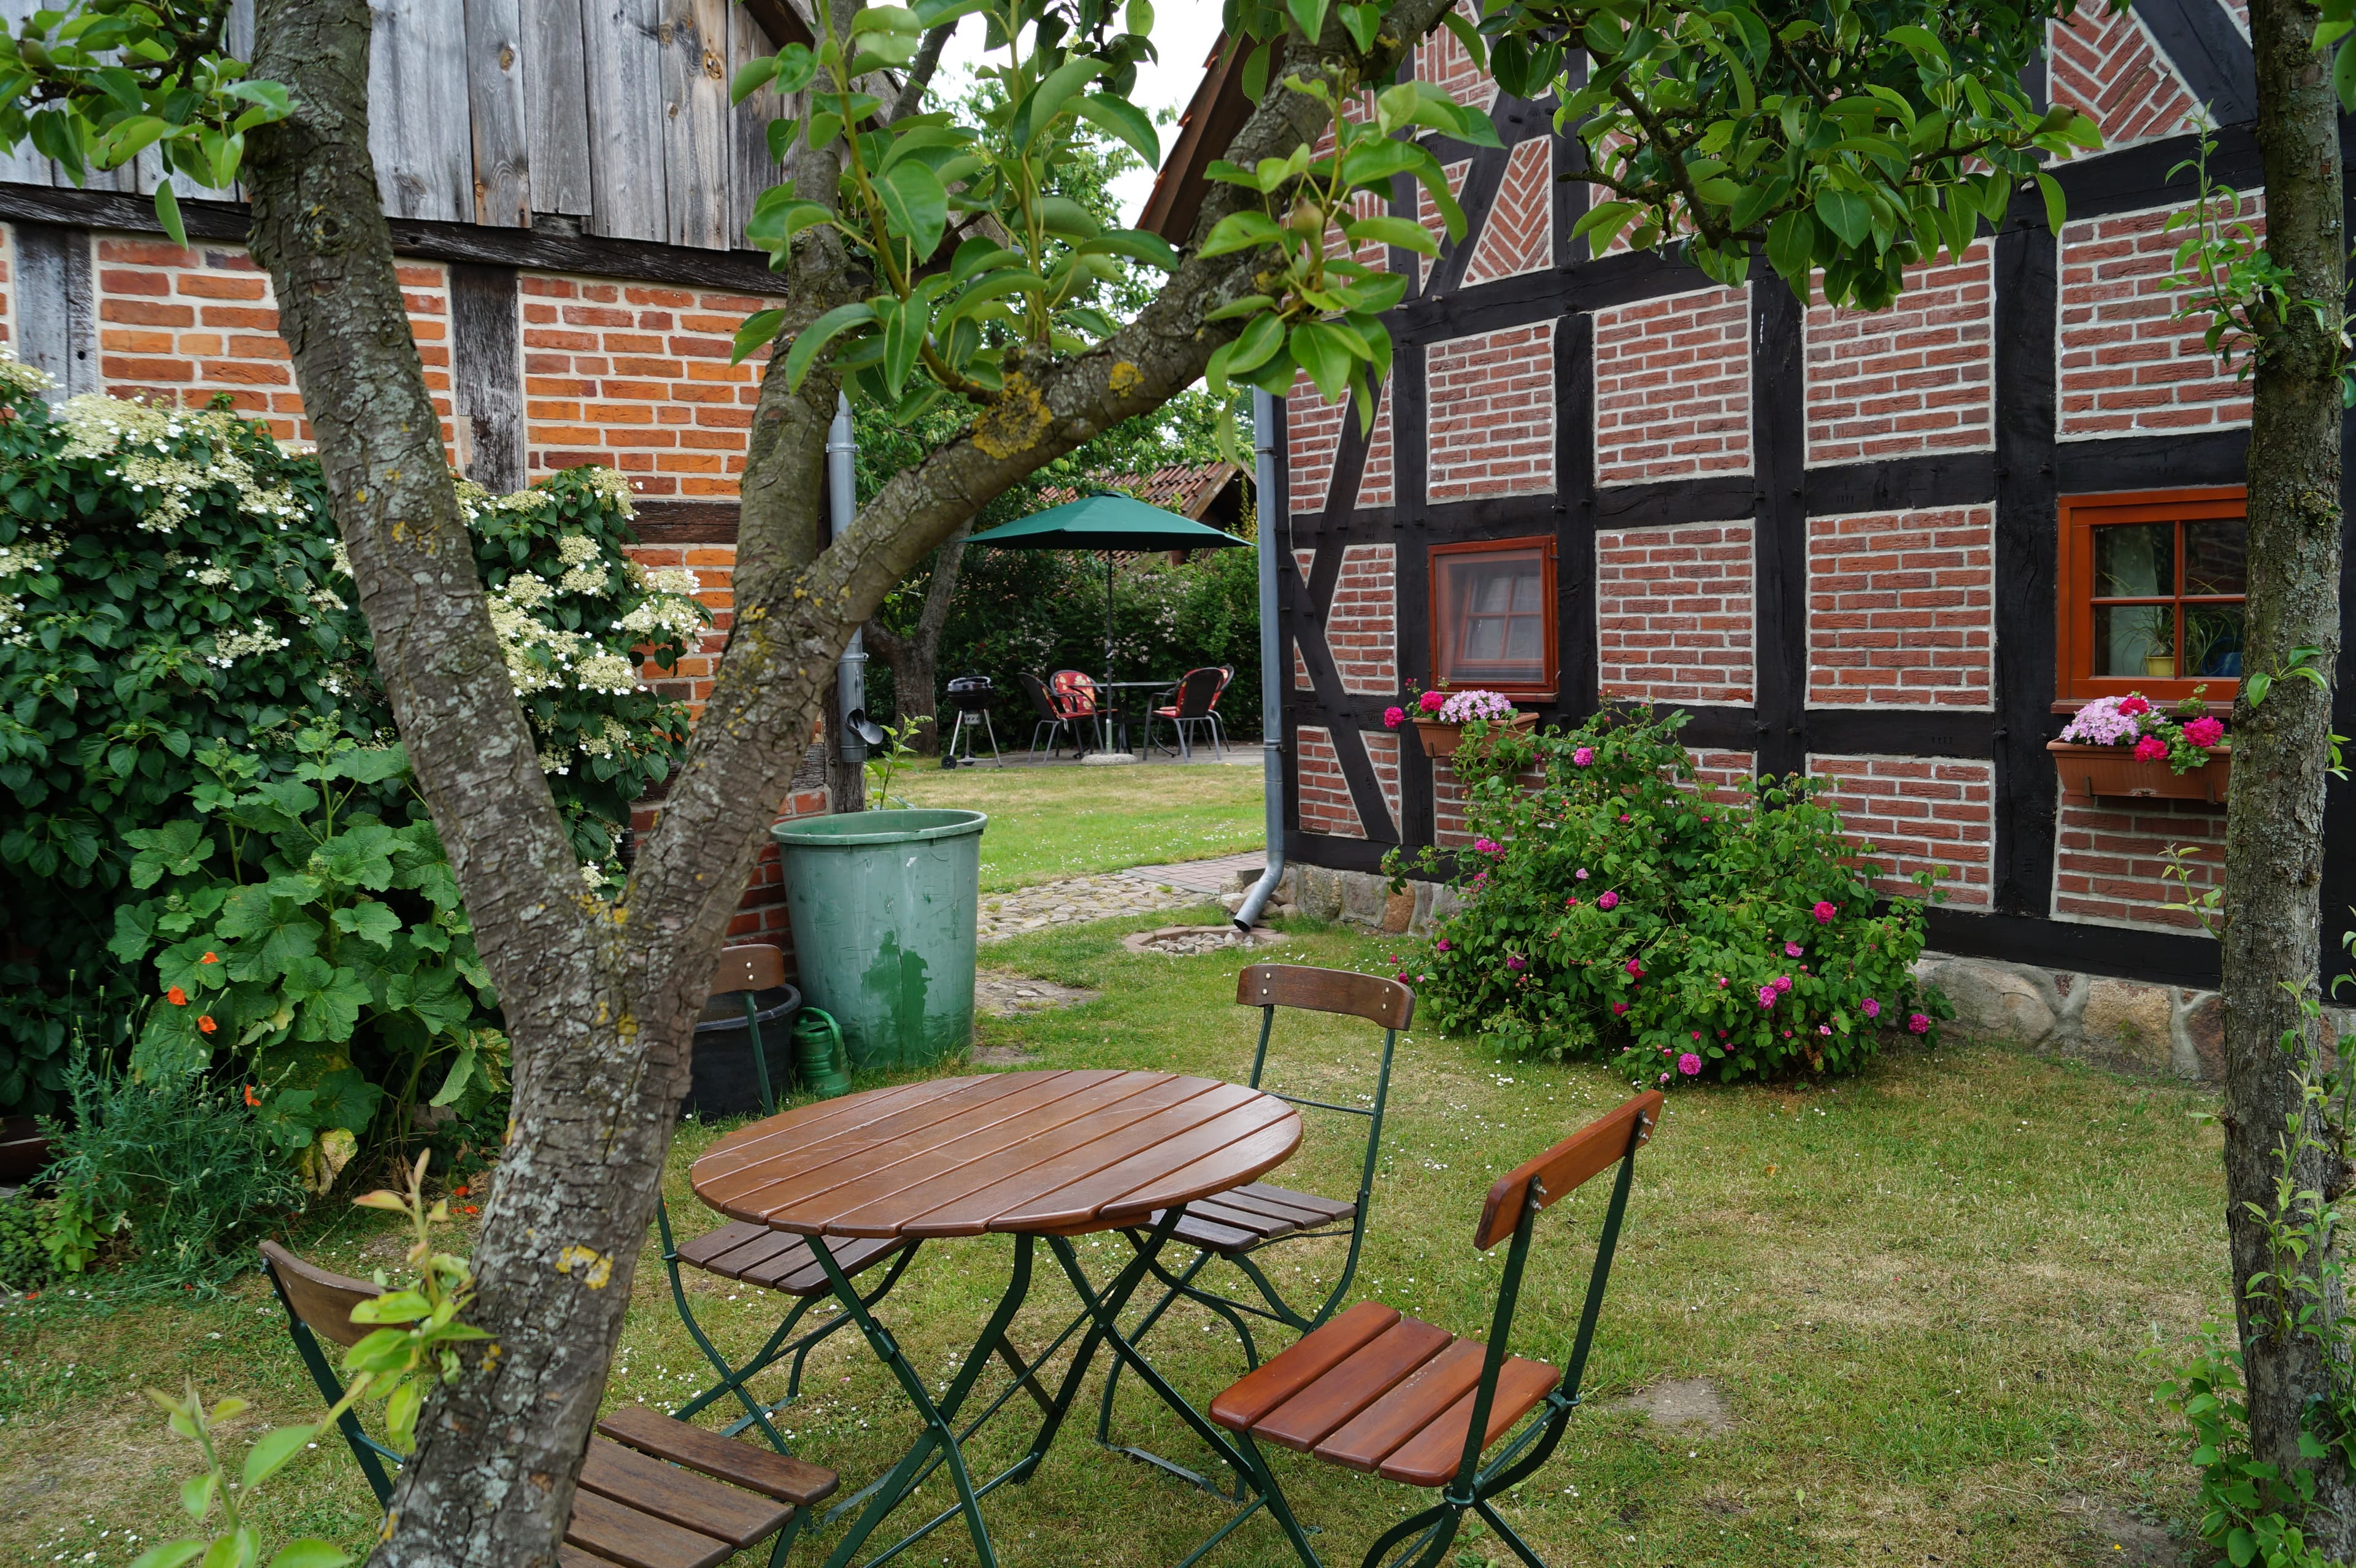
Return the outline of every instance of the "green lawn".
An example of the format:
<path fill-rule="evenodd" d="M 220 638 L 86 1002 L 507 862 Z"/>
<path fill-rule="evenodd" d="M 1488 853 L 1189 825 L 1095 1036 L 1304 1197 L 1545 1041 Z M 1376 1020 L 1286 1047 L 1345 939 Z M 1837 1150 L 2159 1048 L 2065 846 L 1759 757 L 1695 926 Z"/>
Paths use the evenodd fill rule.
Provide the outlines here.
<path fill-rule="evenodd" d="M 892 793 L 919 806 L 954 806 L 983 811 L 991 818 L 981 839 L 981 891 L 1000 891 L 1074 876 L 1122 869 L 1132 866 L 1217 857 L 1252 848 L 1264 842 L 1263 772 L 1258 767 L 1194 765 L 996 769 L 986 765 L 947 772 L 923 767 L 895 778 Z"/>
<path fill-rule="evenodd" d="M 1679 1093 L 1640 1172 L 1582 1410 L 1551 1465 L 1525 1486 L 1510 1514 L 1554 1565 L 2039 1564 L 2147 1562 L 2086 1525 L 2091 1509 L 2183 1529 L 2190 1494 L 2184 1444 L 2151 1403 L 2144 1348 L 2172 1339 L 2223 1304 L 2218 1132 L 2189 1115 L 2212 1097 L 1989 1048 L 1900 1051 L 1840 1087 L 1699 1088 Z M 187 1460 L 137 1391 L 191 1376 L 212 1394 L 245 1393 L 271 1424 L 316 1410 L 266 1286 L 249 1277 L 220 1300 L 130 1303 L 58 1293 L 0 1309 L 0 1561 L 122 1564 L 173 1521 L 172 1490 Z M 1372 1241 L 1355 1289 L 1464 1332 L 1483 1328 L 1497 1266 L 1468 1243 L 1481 1195 L 1496 1173 L 1622 1097 L 1601 1069 L 1495 1062 L 1474 1042 L 1414 1033 L 1401 1046 Z M 1102 992 L 1080 1008 L 983 1024 L 987 1042 L 1033 1051 L 1045 1066 L 1119 1065 L 1241 1076 L 1257 1017 L 1232 1005 L 1235 956 L 1126 955 L 1115 937 L 1162 915 L 1022 937 L 993 949 L 993 962 Z M 1095 1447 L 1076 1421 L 1030 1486 L 1002 1489 L 986 1505 L 1007 1564 L 1170 1565 L 1224 1517 L 1216 1502 Z M 805 1400 L 783 1419 L 801 1452 L 863 1485 L 914 1436 L 914 1423 L 865 1346 L 846 1334 L 816 1356 Z M 1011 1243 L 998 1240 L 932 1243 L 883 1312 L 918 1365 L 945 1374 L 996 1298 Z M 1599 1182 L 1546 1216 L 1516 1349 L 1559 1363 L 1568 1348 L 1605 1185 Z M 1347 1568 L 1414 1496 L 1282 1454 L 1277 1461 L 1327 1563 Z M 348 1454 L 331 1441 L 291 1465 L 263 1510 L 273 1531 L 321 1531 L 359 1549 L 377 1516 Z M 703 1380 L 648 1249 L 610 1399 L 675 1401 Z M 1275 1055 L 1298 1090 L 1326 1100 L 1359 1093 L 1377 1035 L 1355 1021 L 1287 1023 Z M 1241 1369 L 1232 1342 L 1198 1314 L 1178 1314 L 1147 1345 L 1178 1386 L 1204 1403 Z M 1709 1379 L 1732 1414 L 1723 1435 L 1666 1432 L 1616 1404 L 1631 1392 L 1676 1377 Z M 323 1261 L 355 1273 L 396 1263 L 391 1233 L 355 1211 L 330 1216 L 302 1243 Z M 1349 1130 L 1317 1122 L 1279 1181 L 1340 1196 L 1354 1183 Z M 776 1318 L 776 1300 L 716 1279 L 690 1285 L 726 1343 L 748 1349 Z M 1312 929 L 1296 933 L 1286 956 L 1330 965 L 1379 965 L 1376 942 Z M 1256 1518 L 1208 1559 L 1212 1568 L 1282 1568 L 1281 1536 Z M 1190 1439 L 1124 1383 L 1120 1434 L 1190 1457 Z M 685 1166 L 721 1129 L 686 1126 L 672 1159 L 672 1209 L 692 1231 L 711 1222 L 686 1190 Z M 1318 1241 L 1271 1255 L 1282 1282 L 1332 1278 L 1341 1246 Z M 1061 1288 L 1043 1282 L 1016 1333 L 1036 1347 L 1070 1311 Z M 1020 1398 L 977 1457 L 1004 1461 L 1023 1440 Z M 910 1562 L 971 1563 L 970 1544 L 945 1530 Z M 1454 1563 L 1482 1568 L 1496 1543 L 1473 1541 Z M 821 1562 L 826 1538 L 796 1548 L 797 1563 Z M 1108 1265 L 1119 1247 L 1101 1242 L 1083 1255 Z"/>

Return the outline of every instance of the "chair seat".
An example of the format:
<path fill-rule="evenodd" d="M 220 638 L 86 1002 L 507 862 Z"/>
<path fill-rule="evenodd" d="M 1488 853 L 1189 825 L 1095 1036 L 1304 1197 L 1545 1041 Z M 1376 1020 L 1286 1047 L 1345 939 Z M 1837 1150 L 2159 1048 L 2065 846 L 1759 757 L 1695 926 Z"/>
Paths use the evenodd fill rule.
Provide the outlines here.
<path fill-rule="evenodd" d="M 1256 1183 L 1191 1203 L 1173 1233 L 1175 1239 L 1221 1255 L 1235 1255 L 1298 1232 L 1354 1221 L 1357 1206 L 1262 1183 Z M 1148 1223 L 1159 1223 L 1162 1212 L 1155 1211 Z"/>
<path fill-rule="evenodd" d="M 1454 1478 L 1460 1467 L 1485 1347 L 1372 1301 L 1341 1314 L 1228 1388 L 1212 1403 L 1209 1415 L 1221 1425 L 1356 1471 L 1418 1487 L 1440 1488 Z M 1540 1403 L 1561 1379 L 1558 1369 L 1512 1356 L 1502 1369 L 1482 1444 L 1484 1449 Z"/>
<path fill-rule="evenodd" d="M 601 1421 L 585 1456 L 560 1562 L 566 1568 L 709 1568 L 784 1528 L 800 1509 L 833 1493 L 838 1483 L 832 1471 L 739 1444 L 642 1407 L 628 1407 Z"/>
<path fill-rule="evenodd" d="M 806 1238 L 783 1232 L 757 1223 L 734 1221 L 679 1246 L 678 1261 L 688 1266 L 798 1297 L 826 1294 L 830 1287 L 824 1270 Z M 901 1250 L 907 1243 L 900 1238 L 862 1238 L 837 1241 L 829 1247 L 846 1276 L 853 1276 Z"/>

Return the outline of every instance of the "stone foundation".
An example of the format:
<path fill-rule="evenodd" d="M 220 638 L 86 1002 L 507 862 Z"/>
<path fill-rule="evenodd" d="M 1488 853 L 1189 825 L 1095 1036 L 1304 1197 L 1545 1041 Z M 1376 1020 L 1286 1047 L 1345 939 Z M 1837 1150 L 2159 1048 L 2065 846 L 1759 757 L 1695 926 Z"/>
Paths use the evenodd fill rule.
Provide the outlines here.
<path fill-rule="evenodd" d="M 1917 976 L 1946 995 L 1957 1016 L 1946 1028 L 1958 1038 L 2008 1043 L 2112 1070 L 2214 1083 L 2222 1082 L 2222 1008 L 2217 992 L 1926 952 L 1916 965 Z M 1297 914 L 1389 933 L 1425 934 L 1460 901 L 1452 887 L 1414 880 L 1395 895 L 1380 874 L 1289 864 L 1267 913 Z M 2328 1020 L 2336 1032 L 2356 1027 L 2356 1016 L 2331 1010 Z M 1238 907 L 1250 879 L 1241 879 L 1224 900 L 1231 911 Z"/>

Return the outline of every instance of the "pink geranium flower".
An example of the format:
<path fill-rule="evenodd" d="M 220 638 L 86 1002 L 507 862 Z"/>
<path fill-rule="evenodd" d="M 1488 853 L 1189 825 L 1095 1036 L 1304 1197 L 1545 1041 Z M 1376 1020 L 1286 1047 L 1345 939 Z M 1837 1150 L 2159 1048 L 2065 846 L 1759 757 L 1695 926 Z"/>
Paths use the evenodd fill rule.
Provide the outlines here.
<path fill-rule="evenodd" d="M 2187 722 L 2183 727 L 2186 738 L 2191 744 L 2204 748 L 2216 746 L 2222 738 L 2224 731 L 2223 723 L 2212 716 L 2204 716 Z"/>
<path fill-rule="evenodd" d="M 2134 758 L 2140 762 L 2154 762 L 2165 759 L 2168 750 L 2165 742 L 2156 736 L 2147 734 L 2138 740 L 2134 749 Z"/>
<path fill-rule="evenodd" d="M 1387 729 L 1397 729 L 1406 718 L 1405 710 L 1398 706 L 1391 706 L 1385 710 L 1384 722 Z"/>
<path fill-rule="evenodd" d="M 1931 1026 L 1931 1020 L 1927 1015 L 1918 1012 L 1911 1015 L 1908 1021 L 1909 1030 L 1918 1035 L 1927 1033 Z"/>
<path fill-rule="evenodd" d="M 1677 1063 L 1679 1072 L 1687 1076 L 1694 1076 L 1699 1073 L 1702 1064 L 1701 1060 L 1697 1053 L 1686 1052 L 1679 1056 Z"/>
<path fill-rule="evenodd" d="M 1614 891 L 1606 890 L 1597 900 L 1598 908 L 1607 911 L 1615 908 L 1620 901 L 1619 895 Z"/>
<path fill-rule="evenodd" d="M 1447 698 L 1438 690 L 1428 690 L 1421 693 L 1418 700 L 1418 706 L 1423 713 L 1437 713 L 1444 705 Z"/>
<path fill-rule="evenodd" d="M 1591 747 L 1580 746 L 1575 750 L 1572 759 L 1576 766 L 1584 767 L 1591 765 L 1595 757 Z"/>
<path fill-rule="evenodd" d="M 1819 901 L 1813 907 L 1812 912 L 1818 923 L 1829 923 L 1835 917 L 1837 912 L 1836 906 L 1827 901 Z"/>
<path fill-rule="evenodd" d="M 2116 710 L 2123 715 L 2133 717 L 2150 711 L 2151 706 L 2148 700 L 2139 695 L 2131 695 L 2116 702 Z"/>

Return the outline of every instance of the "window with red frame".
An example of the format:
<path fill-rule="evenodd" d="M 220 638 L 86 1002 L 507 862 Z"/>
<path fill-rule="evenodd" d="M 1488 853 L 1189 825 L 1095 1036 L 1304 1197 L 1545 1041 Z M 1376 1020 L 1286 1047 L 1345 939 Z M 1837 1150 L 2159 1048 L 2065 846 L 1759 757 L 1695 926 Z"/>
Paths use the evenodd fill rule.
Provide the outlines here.
<path fill-rule="evenodd" d="M 1515 696 L 1552 697 L 1558 681 L 1554 539 L 1549 535 L 1434 546 L 1429 554 L 1434 682 L 1458 688 L 1480 688 Z"/>
<path fill-rule="evenodd" d="M 2060 501 L 2057 693 L 2069 703 L 2136 691 L 2156 699 L 2178 699 L 2205 686 L 2204 697 L 2214 703 L 2232 700 L 2241 675 L 2246 549 L 2244 488 L 2232 487 L 2069 497 Z"/>

